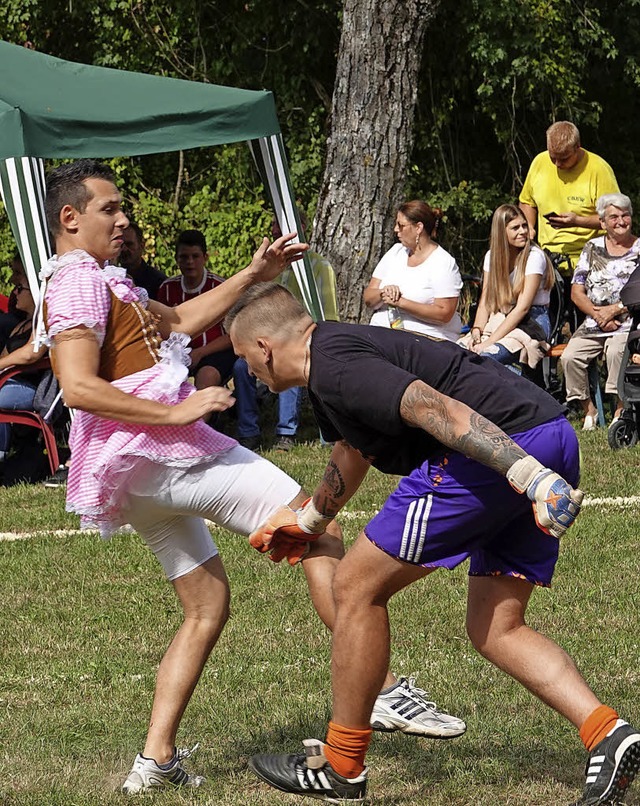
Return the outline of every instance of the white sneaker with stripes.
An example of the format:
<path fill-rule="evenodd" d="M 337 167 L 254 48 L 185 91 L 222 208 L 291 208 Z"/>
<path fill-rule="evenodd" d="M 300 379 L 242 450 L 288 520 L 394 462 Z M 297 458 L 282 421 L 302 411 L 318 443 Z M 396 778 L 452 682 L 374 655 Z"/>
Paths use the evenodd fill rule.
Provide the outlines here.
<path fill-rule="evenodd" d="M 206 780 L 203 776 L 193 775 L 186 772 L 182 765 L 183 760 L 190 757 L 198 748 L 200 744 L 196 744 L 192 749 L 181 748 L 176 750 L 173 758 L 166 764 L 158 765 L 154 759 L 147 758 L 138 753 L 132 768 L 122 787 L 123 794 L 137 794 L 164 788 L 187 787 L 197 788 Z"/>
<path fill-rule="evenodd" d="M 400 731 L 407 734 L 435 738 L 452 738 L 462 735 L 466 730 L 466 725 L 461 719 L 440 711 L 433 701 L 428 700 L 426 692 L 415 685 L 415 679 L 401 677 L 394 686 L 383 691 L 376 700 L 371 717 L 371 727 L 375 730 L 385 732 Z"/>

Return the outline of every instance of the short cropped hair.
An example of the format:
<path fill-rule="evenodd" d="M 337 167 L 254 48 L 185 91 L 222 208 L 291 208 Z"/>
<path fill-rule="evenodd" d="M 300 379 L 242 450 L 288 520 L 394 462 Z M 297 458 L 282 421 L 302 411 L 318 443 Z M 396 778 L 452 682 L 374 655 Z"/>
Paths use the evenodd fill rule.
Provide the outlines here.
<path fill-rule="evenodd" d="M 203 254 L 207 254 L 207 246 L 204 234 L 200 230 L 185 230 L 179 234 L 176 244 L 176 255 L 181 245 L 188 246 L 194 246 L 198 247 L 202 250 Z"/>
<path fill-rule="evenodd" d="M 84 213 L 88 202 L 92 199 L 93 195 L 86 185 L 85 180 L 93 178 L 97 178 L 116 183 L 113 173 L 109 167 L 100 161 L 92 159 L 80 159 L 71 163 L 65 164 L 52 171 L 48 176 L 46 182 L 45 212 L 48 228 L 53 236 L 60 234 L 62 227 L 60 223 L 60 213 L 63 207 L 68 204 L 75 208 L 79 213 Z"/>
<path fill-rule="evenodd" d="M 550 126 L 547 130 L 546 135 L 547 147 L 561 154 L 572 151 L 581 146 L 580 133 L 577 127 L 571 121 L 558 121 Z"/>
<path fill-rule="evenodd" d="M 620 193 L 611 193 L 600 196 L 596 201 L 596 211 L 600 219 L 604 219 L 607 207 L 613 206 L 626 212 L 633 216 L 633 210 L 630 198 L 624 194 Z"/>
<path fill-rule="evenodd" d="M 259 330 L 270 333 L 290 332 L 305 319 L 310 319 L 309 314 L 299 301 L 286 289 L 277 283 L 265 282 L 256 284 L 248 289 L 231 308 L 225 317 L 224 324 L 225 331 L 229 333 L 232 326 L 237 319 L 242 335 Z"/>

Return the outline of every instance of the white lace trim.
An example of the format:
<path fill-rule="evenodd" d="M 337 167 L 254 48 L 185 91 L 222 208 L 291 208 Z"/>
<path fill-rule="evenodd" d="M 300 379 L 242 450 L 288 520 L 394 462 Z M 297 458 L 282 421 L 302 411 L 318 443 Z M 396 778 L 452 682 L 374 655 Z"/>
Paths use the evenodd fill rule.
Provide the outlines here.
<path fill-rule="evenodd" d="M 64 325 L 52 326 L 47 333 L 48 346 L 52 347 L 53 338 L 60 333 L 70 329 L 70 327 L 85 327 L 90 330 L 95 337 L 100 347 L 101 347 L 104 341 L 106 331 L 102 325 L 93 319 L 85 318 L 87 319 L 81 319 L 71 324 L 67 321 Z"/>
<path fill-rule="evenodd" d="M 54 255 L 48 260 L 40 270 L 39 277 L 41 282 L 38 303 L 33 317 L 34 351 L 44 346 L 50 348 L 52 344 L 51 338 L 46 329 L 44 321 L 44 301 L 49 279 L 61 268 L 79 260 L 89 260 L 96 262 L 90 255 L 83 250 L 78 249 L 64 254 L 62 256 Z"/>
<path fill-rule="evenodd" d="M 134 285 L 135 291 L 137 292 L 139 304 L 147 310 L 149 304 L 150 298 L 147 289 Z"/>
<path fill-rule="evenodd" d="M 188 368 L 191 363 L 190 355 L 191 351 L 189 346 L 190 338 L 186 333 L 171 332 L 168 338 L 161 343 L 158 349 L 159 365 L 162 371 L 149 385 L 148 390 L 153 397 L 175 397 L 180 387 L 188 379 Z"/>

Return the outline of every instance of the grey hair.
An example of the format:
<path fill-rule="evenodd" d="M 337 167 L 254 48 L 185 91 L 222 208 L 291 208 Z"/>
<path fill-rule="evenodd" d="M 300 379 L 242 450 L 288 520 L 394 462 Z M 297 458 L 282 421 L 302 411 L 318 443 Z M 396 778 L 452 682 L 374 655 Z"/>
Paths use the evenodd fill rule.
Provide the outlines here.
<path fill-rule="evenodd" d="M 609 194 L 605 194 L 599 197 L 596 202 L 596 211 L 600 219 L 604 219 L 605 214 L 607 207 L 612 206 L 627 212 L 631 215 L 633 215 L 633 210 L 631 201 L 629 197 L 621 193 L 611 193 Z"/>

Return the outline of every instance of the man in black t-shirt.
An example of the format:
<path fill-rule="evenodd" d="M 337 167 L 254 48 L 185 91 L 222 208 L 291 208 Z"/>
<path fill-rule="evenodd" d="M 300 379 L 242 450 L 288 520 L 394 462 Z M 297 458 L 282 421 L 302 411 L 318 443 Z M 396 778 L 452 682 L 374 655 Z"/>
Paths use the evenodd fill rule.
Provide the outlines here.
<path fill-rule="evenodd" d="M 358 489 L 371 465 L 404 478 L 341 561 L 334 582 L 336 614 L 332 653 L 333 714 L 325 741 L 305 740 L 306 755 L 261 755 L 252 757 L 250 767 L 274 788 L 297 794 L 357 800 L 365 795 L 367 774 L 364 759 L 371 735 L 370 716 L 389 661 L 388 601 L 393 594 L 440 567 L 451 568 L 470 559 L 467 632 L 478 651 L 573 723 L 591 755 L 582 804 L 612 803 L 611 796 L 622 797 L 640 764 L 640 734 L 597 699 L 562 648 L 525 625 L 525 613 L 534 585 L 550 585 L 558 553 L 558 539 L 577 516 L 583 493 L 572 488 L 579 480 L 578 440 L 561 407 L 543 391 L 498 364 L 452 344 L 407 332 L 329 322 L 316 324 L 283 287 L 265 283 L 248 291 L 230 311 L 225 322 L 236 353 L 246 360 L 252 373 L 276 392 L 294 386 L 306 386 L 323 436 L 335 444 L 323 478 L 308 503 L 296 513 L 279 510 L 250 540 L 265 551 L 307 540 L 321 532 Z"/>

